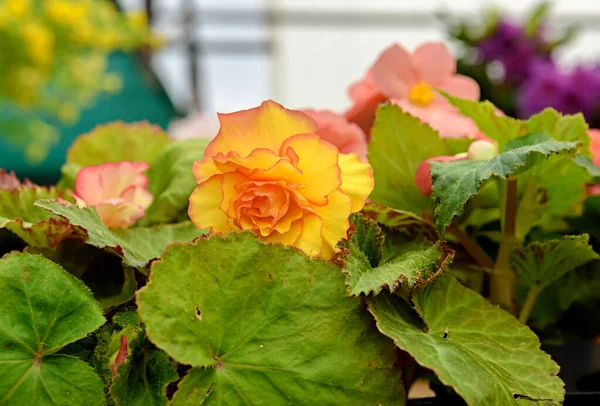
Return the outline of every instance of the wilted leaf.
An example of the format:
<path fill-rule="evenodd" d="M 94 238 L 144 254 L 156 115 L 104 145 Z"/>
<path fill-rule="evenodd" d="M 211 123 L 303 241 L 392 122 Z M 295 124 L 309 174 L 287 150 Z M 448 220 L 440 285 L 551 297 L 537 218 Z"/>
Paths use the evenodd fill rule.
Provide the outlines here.
<path fill-rule="evenodd" d="M 374 315 L 379 331 L 394 340 L 398 347 L 412 355 L 419 364 L 434 371 L 441 382 L 453 388 L 470 406 L 536 404 L 561 405 L 564 397 L 563 383 L 557 375 L 559 367 L 549 356 L 540 350 L 540 342 L 533 332 L 508 313 L 489 303 L 477 293 L 463 286 L 451 276 L 441 278 L 419 290 L 413 297 L 418 311 L 423 320 L 422 322 L 404 300 L 392 295 L 379 295 L 368 300 L 369 311 Z"/>
<path fill-rule="evenodd" d="M 145 122 L 133 124 L 126 124 L 121 121 L 96 127 L 93 131 L 77 138 L 68 151 L 66 160 L 67 164 L 76 164 L 82 166 L 91 166 L 109 162 L 129 161 L 150 163 L 159 156 L 166 147 L 173 142 L 161 128 Z"/>
<path fill-rule="evenodd" d="M 54 354 L 68 344 L 82 338 L 102 325 L 105 320 L 90 291 L 78 280 L 44 257 L 15 253 L 6 256 L 0 260 L 0 290 L 4 293 L 0 305 L 0 364 L 0 403 L 10 405 L 48 405 L 60 403 L 66 405 L 105 405 L 102 382 L 91 367 L 73 356 Z"/>
<path fill-rule="evenodd" d="M 193 243 L 169 246 L 161 260 L 153 264 L 149 283 L 138 292 L 137 299 L 141 320 L 146 324 L 148 337 L 174 359 L 195 367 L 181 383 L 172 405 L 225 404 L 300 404 L 308 402 L 315 404 L 403 404 L 405 397 L 398 370 L 394 369 L 395 353 L 392 343 L 374 331 L 372 320 L 362 307 L 358 299 L 345 297 L 343 276 L 335 266 L 320 260 L 312 260 L 293 248 L 261 243 L 252 233 L 232 233 L 225 237 L 214 236 L 199 239 Z"/>
<path fill-rule="evenodd" d="M 167 245 L 174 242 L 182 242 L 189 241 L 203 234 L 203 230 L 198 230 L 190 221 L 176 224 L 168 224 L 149 227 L 142 227 L 123 229 L 115 229 L 109 230 L 102 221 L 93 207 L 82 208 L 75 205 L 67 205 L 54 201 L 44 200 L 36 202 L 37 206 L 44 208 L 68 220 L 71 225 L 75 227 L 87 236 L 87 243 L 96 247 L 108 249 L 123 257 L 124 264 L 134 267 L 144 267 L 151 260 L 160 257 Z"/>

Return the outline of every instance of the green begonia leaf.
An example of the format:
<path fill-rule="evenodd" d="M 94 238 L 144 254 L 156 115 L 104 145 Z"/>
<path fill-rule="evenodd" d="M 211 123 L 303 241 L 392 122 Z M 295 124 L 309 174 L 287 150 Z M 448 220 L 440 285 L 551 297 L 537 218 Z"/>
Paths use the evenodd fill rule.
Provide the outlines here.
<path fill-rule="evenodd" d="M 485 181 L 493 177 L 505 178 L 516 175 L 543 161 L 553 155 L 560 154 L 567 154 L 574 155 L 577 150 L 578 144 L 573 142 L 561 142 L 553 140 L 548 136 L 543 134 L 531 134 L 512 141 L 502 153 L 490 160 L 471 160 L 440 163 L 441 162 L 432 162 L 431 167 L 433 194 L 436 205 L 434 216 L 438 232 L 442 236 L 446 226 L 450 225 L 454 217 L 462 214 L 467 201 L 478 193 Z"/>
<path fill-rule="evenodd" d="M 176 242 L 183 242 L 191 240 L 205 233 L 198 229 L 190 222 L 124 229 L 115 229 L 109 230 L 102 221 L 93 207 L 82 208 L 75 205 L 67 205 L 54 201 L 44 200 L 36 202 L 37 206 L 44 208 L 68 220 L 71 225 L 75 227 L 87 236 L 87 243 L 96 247 L 109 249 L 122 256 L 125 264 L 134 267 L 144 267 L 150 261 L 160 256 L 169 243 Z"/>
<path fill-rule="evenodd" d="M 380 224 L 386 227 L 394 230 L 406 235 L 419 236 L 429 239 L 433 241 L 439 239 L 434 226 L 429 222 L 414 213 L 396 210 L 391 208 L 378 205 L 368 201 L 361 212 L 364 215 L 373 219 Z"/>
<path fill-rule="evenodd" d="M 464 116 L 470 117 L 484 134 L 498 143 L 500 151 L 504 151 L 505 145 L 510 141 L 528 134 L 537 133 L 544 133 L 559 141 L 579 142 L 581 146 L 581 151 L 585 156 L 589 155 L 589 137 L 587 133 L 588 126 L 582 114 L 563 116 L 554 109 L 548 108 L 525 121 L 518 120 L 510 117 L 497 115 L 497 108 L 489 101 L 480 102 L 456 98 L 444 93 L 451 104 L 457 107 Z"/>
<path fill-rule="evenodd" d="M 90 366 L 72 356 L 56 354 L 61 348 L 85 336 L 102 325 L 105 320 L 90 291 L 78 280 L 44 257 L 18 253 L 7 255 L 0 260 L 0 289 L 3 293 L 3 299 L 0 303 L 0 362 L 0 404 L 15 405 L 105 405 L 102 382 Z"/>
<path fill-rule="evenodd" d="M 376 267 L 381 261 L 383 257 L 384 237 L 381 227 L 372 219 L 365 217 L 357 213 L 352 215 L 351 216 L 352 232 L 349 244 L 354 246 L 362 252 L 367 259 L 371 266 Z"/>
<path fill-rule="evenodd" d="M 584 264 L 600 257 L 589 244 L 589 236 L 584 234 L 577 236 L 566 236 L 560 239 L 541 242 L 537 241 L 530 244 L 525 247 L 512 249 L 509 255 L 509 260 L 512 268 L 519 280 L 527 286 L 543 289 L 567 273 Z"/>
<path fill-rule="evenodd" d="M 393 295 L 381 295 L 367 299 L 369 310 L 375 318 L 379 330 L 394 341 L 398 347 L 412 355 L 419 364 L 434 371 L 441 382 L 452 387 L 470 406 L 534 404 L 561 405 L 565 393 L 563 383 L 557 375 L 559 367 L 549 356 L 540 350 L 540 341 L 530 329 L 516 320 L 512 315 L 489 303 L 477 293 L 461 285 L 455 278 L 449 276 L 441 278 L 417 291 L 413 298 L 417 309 L 425 324 L 421 321 L 404 300 Z"/>
<path fill-rule="evenodd" d="M 452 261 L 453 252 L 442 244 L 421 239 L 395 241 L 394 258 L 373 267 L 364 254 L 354 245 L 350 244 L 350 252 L 344 259 L 345 263 L 344 271 L 347 275 L 346 282 L 349 294 L 356 296 L 373 292 L 376 296 L 384 287 L 393 292 L 400 287 L 406 290 L 428 283 L 445 270 Z"/>
<path fill-rule="evenodd" d="M 204 151 L 210 140 L 201 138 L 196 138 L 173 143 L 168 146 L 158 158 L 152 162 L 151 166 L 147 173 L 149 180 L 148 190 L 153 194 L 154 199 L 141 224 L 169 223 L 176 221 L 180 216 L 182 212 L 186 212 L 189 204 L 189 197 L 196 186 L 196 182 L 192 173 L 192 166 L 195 160 L 203 160 Z"/>
<path fill-rule="evenodd" d="M 600 261 L 592 261 L 566 274 L 545 288 L 538 297 L 531 312 L 531 321 L 537 328 L 544 329 L 549 325 L 556 322 L 563 313 L 576 303 L 584 303 L 591 300 L 597 300 L 600 292 Z M 518 297 L 523 301 L 525 297 L 527 289 L 523 286 L 519 286 L 519 293 Z"/>
<path fill-rule="evenodd" d="M 431 199 L 423 194 L 415 182 L 415 175 L 418 167 L 425 160 L 433 157 L 451 154 L 451 149 L 440 137 L 436 131 L 416 118 L 404 112 L 398 106 L 387 104 L 378 109 L 375 123 L 372 132 L 372 139 L 369 145 L 369 159 L 374 171 L 375 187 L 369 198 L 381 204 L 397 209 L 420 213 L 431 208 Z"/>
<path fill-rule="evenodd" d="M 116 122 L 97 127 L 89 133 L 78 137 L 67 152 L 66 163 L 83 166 L 91 166 L 109 162 L 129 161 L 150 163 L 159 156 L 166 147 L 173 142 L 161 128 L 145 122 L 133 124 L 128 124 L 121 122 Z"/>
<path fill-rule="evenodd" d="M 587 170 L 588 174 L 594 177 L 600 177 L 600 166 L 594 164 L 591 159 L 580 154 L 578 154 L 573 160 L 575 164 Z"/>
<path fill-rule="evenodd" d="M 158 406 L 167 404 L 166 389 L 167 385 L 179 378 L 172 363 L 166 354 L 147 343 L 144 331 L 140 328 L 138 333 L 130 340 L 126 342 L 127 353 L 125 358 L 116 369 L 117 374 L 114 378 L 109 391 L 117 406 Z"/>
<path fill-rule="evenodd" d="M 175 395 L 173 404 L 306 404 L 404 404 L 405 395 L 398 370 L 394 369 L 395 353 L 393 344 L 374 330 L 372 319 L 364 310 L 358 299 L 345 297 L 343 275 L 333 264 L 311 259 L 295 249 L 261 242 L 251 233 L 232 233 L 225 237 L 215 236 L 199 239 L 192 243 L 169 246 L 161 260 L 153 263 L 149 283 L 137 293 L 139 314 L 147 329 L 147 334 L 151 341 L 176 360 L 194 367 L 180 385 L 181 393 Z"/>
<path fill-rule="evenodd" d="M 49 188 L 32 185 L 23 185 L 11 190 L 7 189 L 0 189 L 0 228 L 6 228 L 18 236 L 29 245 L 39 247 L 51 247 L 56 245 L 64 238 L 70 235 L 73 230 L 71 226 L 65 221 L 43 209 L 34 206 L 34 202 L 39 199 L 54 199 L 58 197 L 59 193 L 56 188 Z"/>

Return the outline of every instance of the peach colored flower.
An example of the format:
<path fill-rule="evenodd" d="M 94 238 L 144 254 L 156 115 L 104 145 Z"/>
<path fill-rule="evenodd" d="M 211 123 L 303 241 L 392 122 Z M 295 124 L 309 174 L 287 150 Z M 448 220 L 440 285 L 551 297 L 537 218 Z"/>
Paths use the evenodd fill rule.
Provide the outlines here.
<path fill-rule="evenodd" d="M 212 232 L 221 234 L 241 230 L 251 230 L 264 241 L 294 246 L 311 256 L 320 256 L 328 260 L 335 256 L 337 243 L 348 235 L 350 213 L 360 211 L 374 186 L 372 168 L 355 154 L 340 154 L 336 147 L 318 136 L 315 122 L 303 113 L 286 109 L 272 101 L 265 101 L 260 107 L 229 114 L 219 114 L 221 129 L 217 136 L 206 148 L 204 160 L 195 162 L 193 170 L 198 186 L 190 197 L 189 215 L 198 228 L 210 228 Z"/>
<path fill-rule="evenodd" d="M 474 121 L 461 115 L 456 108 L 450 105 L 444 97 L 437 93 L 435 88 L 457 97 L 474 100 L 479 100 L 479 87 L 474 80 L 465 76 L 456 74 L 456 60 L 445 45 L 441 43 L 428 42 L 421 45 L 411 54 L 398 44 L 394 44 L 382 53 L 362 81 L 351 86 L 350 95 L 355 104 L 345 114 L 349 121 L 355 122 L 368 133 L 373 123 L 376 109 L 382 101 L 389 100 L 398 105 L 404 110 L 427 123 L 439 132 L 442 137 L 457 138 L 466 136 L 474 138 L 478 131 Z"/>
<path fill-rule="evenodd" d="M 455 161 L 464 160 L 468 159 L 467 153 L 463 153 L 453 156 L 440 156 L 428 159 L 422 162 L 417 169 L 415 176 L 415 182 L 421 191 L 423 195 L 430 196 L 432 193 L 432 178 L 430 172 L 431 167 L 430 162 L 434 161 L 441 162 L 450 162 Z"/>
<path fill-rule="evenodd" d="M 142 173 L 149 168 L 148 163 L 128 162 L 115 162 L 86 167 L 82 168 L 77 174 L 75 182 L 75 189 L 73 196 L 80 207 L 93 206 L 104 223 L 110 228 L 124 228 L 131 225 L 144 216 L 146 210 L 153 200 L 152 194 L 147 191 L 148 177 Z"/>
<path fill-rule="evenodd" d="M 301 111 L 311 117 L 317 123 L 317 133 L 321 138 L 337 147 L 341 153 L 356 153 L 363 161 L 367 161 L 367 142 L 365 134 L 359 126 L 354 123 L 350 123 L 341 115 L 328 110 L 321 110 L 303 109 Z"/>
<path fill-rule="evenodd" d="M 593 157 L 592 160 L 594 164 L 600 166 L 600 129 L 589 129 L 587 134 L 591 137 L 590 148 Z"/>

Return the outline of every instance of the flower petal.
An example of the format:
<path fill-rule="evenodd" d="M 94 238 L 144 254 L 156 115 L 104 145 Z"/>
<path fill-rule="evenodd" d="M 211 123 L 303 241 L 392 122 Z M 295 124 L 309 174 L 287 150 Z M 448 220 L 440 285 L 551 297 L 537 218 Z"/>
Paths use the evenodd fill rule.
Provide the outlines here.
<path fill-rule="evenodd" d="M 323 221 L 321 237 L 322 237 L 321 256 L 327 260 L 331 259 L 337 251 L 336 246 L 339 241 L 347 237 L 347 231 L 350 225 L 348 220 L 352 207 L 352 200 L 348 195 L 337 189 L 328 196 L 328 203 L 323 207 L 316 206 L 313 208 L 315 212 Z"/>
<path fill-rule="evenodd" d="M 367 140 L 369 140 L 371 131 L 375 118 L 376 111 L 379 105 L 387 101 L 388 97 L 378 91 L 375 91 L 368 97 L 360 101 L 358 101 L 349 109 L 344 114 L 348 122 L 357 124 L 364 132 L 367 136 Z"/>
<path fill-rule="evenodd" d="M 248 156 L 256 148 L 265 148 L 278 153 L 283 142 L 288 138 L 296 134 L 316 132 L 316 125 L 311 118 L 300 112 L 286 109 L 274 101 L 269 100 L 262 103 L 259 107 L 228 114 L 218 114 L 221 127 L 219 133 L 207 147 L 205 151 L 205 156 L 212 157 L 220 152 L 226 154 L 231 151 L 235 151 L 242 157 Z"/>
<path fill-rule="evenodd" d="M 426 123 L 439 133 L 442 138 L 459 138 L 466 137 L 474 139 L 479 137 L 480 133 L 478 128 L 472 119 L 461 115 L 457 109 L 450 105 L 442 106 L 432 106 L 424 107 L 416 106 L 405 100 L 392 101 L 410 114 L 415 117 Z"/>
<path fill-rule="evenodd" d="M 195 161 L 193 165 L 193 173 L 198 184 L 216 174 L 220 174 L 239 170 L 245 173 L 249 173 L 256 169 L 268 169 L 275 165 L 282 158 L 272 151 L 265 148 L 257 148 L 244 157 L 240 156 L 239 152 L 231 151 L 226 154 L 219 153 L 212 157 L 206 157 L 201 161 Z"/>
<path fill-rule="evenodd" d="M 282 178 L 293 184 L 297 184 L 302 185 L 301 192 L 304 197 L 311 202 L 318 205 L 322 205 L 327 203 L 327 195 L 339 188 L 342 182 L 341 175 L 341 171 L 338 162 L 339 152 L 335 146 L 321 139 L 318 135 L 312 134 L 300 134 L 289 138 L 285 141 L 281 147 L 280 155 L 285 156 L 292 152 L 298 157 L 297 167 L 299 171 L 295 174 L 289 174 L 290 177 Z"/>
<path fill-rule="evenodd" d="M 323 244 L 322 231 L 323 221 L 317 214 L 306 212 L 301 221 L 302 225 L 302 231 L 293 245 L 298 248 L 311 257 L 319 256 L 321 252 Z"/>
<path fill-rule="evenodd" d="M 119 198 L 125 189 L 132 186 L 137 187 L 146 188 L 148 183 L 148 178 L 142 173 L 150 167 L 144 162 L 125 162 L 106 163 L 94 166 L 84 167 L 77 173 L 75 183 L 75 194 L 89 205 L 94 205 L 113 198 Z"/>
<path fill-rule="evenodd" d="M 379 91 L 389 98 L 402 98 L 407 97 L 412 86 L 418 82 L 418 78 L 417 73 L 414 69 L 411 61 L 411 57 L 405 49 L 398 44 L 394 44 L 385 50 L 379 57 L 371 69 L 373 81 Z"/>
<path fill-rule="evenodd" d="M 223 199 L 223 191 L 221 186 L 223 175 L 216 175 L 197 186 L 189 198 L 190 202 L 188 212 L 190 218 L 195 225 L 199 228 L 209 228 L 214 232 L 224 234 L 233 230 L 238 230 L 238 227 L 234 225 L 232 221 L 219 207 Z"/>
<path fill-rule="evenodd" d="M 293 245 L 298 238 L 301 234 L 303 230 L 303 224 L 301 218 L 292 223 L 290 228 L 284 232 L 273 231 L 272 233 L 267 236 L 262 238 L 265 242 L 280 243 L 286 245 Z"/>
<path fill-rule="evenodd" d="M 419 46 L 413 53 L 411 57 L 412 63 L 415 68 L 418 72 L 421 79 L 431 84 L 435 84 L 439 83 L 456 72 L 456 60 L 446 45 L 440 42 L 426 42 Z"/>
<path fill-rule="evenodd" d="M 456 97 L 478 101 L 480 97 L 480 89 L 478 84 L 471 78 L 461 75 L 456 75 L 446 79 L 440 83 L 435 85 L 435 87 L 455 97 Z"/>
<path fill-rule="evenodd" d="M 145 212 L 145 208 L 129 202 L 122 201 L 118 203 L 102 203 L 94 206 L 99 216 L 105 225 L 110 228 L 125 228 L 133 224 L 144 216 Z"/>
<path fill-rule="evenodd" d="M 339 163 L 342 173 L 342 184 L 340 190 L 351 197 L 352 203 L 352 212 L 357 212 L 361 210 L 374 187 L 374 177 L 371 165 L 360 160 L 356 154 L 339 154 Z"/>
<path fill-rule="evenodd" d="M 142 187 L 136 186 L 131 186 L 126 188 L 121 195 L 122 198 L 127 201 L 140 206 L 145 209 L 149 207 L 152 202 L 154 198 L 152 194 Z"/>

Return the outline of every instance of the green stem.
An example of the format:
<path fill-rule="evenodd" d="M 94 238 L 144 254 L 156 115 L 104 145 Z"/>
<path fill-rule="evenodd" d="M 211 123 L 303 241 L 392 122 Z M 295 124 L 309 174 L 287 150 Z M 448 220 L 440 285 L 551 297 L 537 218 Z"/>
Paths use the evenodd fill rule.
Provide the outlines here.
<path fill-rule="evenodd" d="M 503 214 L 503 228 L 501 241 L 497 259 L 491 276 L 490 285 L 491 301 L 516 314 L 516 309 L 514 297 L 515 287 L 515 277 L 509 263 L 509 252 L 516 244 L 516 238 L 515 234 L 516 226 L 517 202 L 517 178 L 509 178 L 505 181 L 506 189 L 505 187 L 504 200 L 505 204 Z"/>
<path fill-rule="evenodd" d="M 519 315 L 519 321 L 526 325 L 527 320 L 528 320 L 537 298 L 540 292 L 539 286 L 535 285 L 529 289 L 525 302 L 521 311 Z"/>

